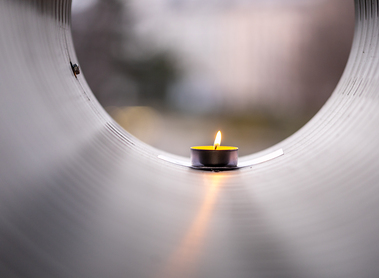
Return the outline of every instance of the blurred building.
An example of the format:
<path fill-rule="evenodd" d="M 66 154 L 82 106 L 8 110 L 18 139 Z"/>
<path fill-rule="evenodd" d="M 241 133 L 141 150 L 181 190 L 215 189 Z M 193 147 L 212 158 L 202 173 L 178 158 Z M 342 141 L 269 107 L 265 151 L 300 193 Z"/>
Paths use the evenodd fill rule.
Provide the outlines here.
<path fill-rule="evenodd" d="M 237 143 L 242 154 L 247 154 L 271 145 L 287 137 L 299 128 L 320 109 L 335 88 L 346 64 L 352 41 L 354 21 L 353 2 L 342 0 L 325 1 L 321 0 L 266 0 L 201 0 L 74 0 L 73 22 L 73 36 L 80 64 L 88 82 L 99 101 L 124 128 L 142 140 L 163 150 L 184 155 L 188 153 L 188 146 L 210 142 L 218 129 L 235 136 L 231 144 Z"/>
<path fill-rule="evenodd" d="M 136 14 L 136 23 L 133 30 L 140 40 L 159 49 L 165 49 L 174 54 L 177 62 L 185 73 L 181 80 L 177 81 L 170 93 L 171 103 L 185 110 L 197 109 L 200 102 L 205 109 L 215 109 L 222 108 L 235 111 L 245 111 L 251 109 L 264 109 L 274 113 L 303 112 L 307 109 L 316 110 L 323 104 L 334 88 L 346 63 L 352 40 L 353 26 L 353 4 L 342 0 L 324 1 L 246 1 L 131 1 L 130 9 Z"/>

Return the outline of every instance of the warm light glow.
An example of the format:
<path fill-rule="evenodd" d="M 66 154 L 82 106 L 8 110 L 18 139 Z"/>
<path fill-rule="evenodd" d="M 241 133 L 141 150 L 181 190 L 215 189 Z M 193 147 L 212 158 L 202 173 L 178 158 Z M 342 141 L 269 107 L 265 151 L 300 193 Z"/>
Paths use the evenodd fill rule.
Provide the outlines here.
<path fill-rule="evenodd" d="M 214 142 L 214 148 L 216 151 L 217 147 L 219 147 L 221 143 L 221 131 L 218 131 Z"/>
<path fill-rule="evenodd" d="M 198 269 L 206 244 L 208 239 L 212 237 L 211 233 L 212 221 L 216 204 L 218 200 L 221 188 L 226 181 L 227 177 L 218 173 L 217 175 L 204 176 L 205 180 L 204 185 L 205 189 L 203 199 L 198 205 L 198 210 L 192 222 L 184 233 L 183 237 L 168 259 L 161 271 L 157 273 L 156 278 L 162 278 L 193 277 Z"/>

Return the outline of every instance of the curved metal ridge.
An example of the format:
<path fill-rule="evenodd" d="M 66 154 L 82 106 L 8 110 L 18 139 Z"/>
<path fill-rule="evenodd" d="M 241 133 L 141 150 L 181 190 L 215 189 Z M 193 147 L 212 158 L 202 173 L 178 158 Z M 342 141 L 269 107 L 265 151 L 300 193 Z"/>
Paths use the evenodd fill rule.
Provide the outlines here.
<path fill-rule="evenodd" d="M 254 166 L 228 172 L 200 172 L 162 160 L 159 155 L 175 158 L 143 144 L 121 129 L 106 113 L 93 96 L 82 74 L 74 76 L 70 64 L 77 62 L 70 32 L 70 0 L 0 1 L 0 277 L 299 277 L 379 277 L 379 207 L 379 147 L 379 108 L 378 1 L 356 1 L 356 31 L 350 57 L 344 73 L 334 93 L 318 114 L 304 127 L 292 136 L 262 153 L 245 157 L 244 161 L 253 160 L 283 148 L 284 155 Z"/>

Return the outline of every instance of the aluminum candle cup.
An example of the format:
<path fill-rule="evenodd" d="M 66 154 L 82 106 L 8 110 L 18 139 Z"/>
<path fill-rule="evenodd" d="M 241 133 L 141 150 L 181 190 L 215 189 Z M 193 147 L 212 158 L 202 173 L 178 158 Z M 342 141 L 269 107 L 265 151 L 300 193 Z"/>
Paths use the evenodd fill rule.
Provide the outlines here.
<path fill-rule="evenodd" d="M 236 167 L 238 162 L 238 147 L 222 146 L 218 146 L 216 150 L 213 146 L 196 146 L 191 148 L 191 163 L 193 167 Z"/>

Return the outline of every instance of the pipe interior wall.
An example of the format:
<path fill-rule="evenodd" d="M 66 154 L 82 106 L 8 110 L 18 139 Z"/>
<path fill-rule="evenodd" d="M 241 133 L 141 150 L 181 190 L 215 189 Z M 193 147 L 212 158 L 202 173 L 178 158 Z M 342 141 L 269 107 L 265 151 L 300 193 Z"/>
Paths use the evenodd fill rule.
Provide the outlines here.
<path fill-rule="evenodd" d="M 379 159 L 379 109 L 378 0 L 357 0 L 355 36 L 347 66 L 337 87 L 328 101 L 315 117 L 295 134 L 270 149 L 243 159 L 249 160 L 282 147 L 284 155 L 260 164 L 229 172 L 201 172 L 159 159 L 161 152 L 140 142 L 118 126 L 95 99 L 82 74 L 75 77 L 69 63 L 77 62 L 70 31 L 71 0 L 11 0 L 0 0 L 0 273 L 0 277 L 320 277 L 379 277 L 379 223 Z"/>

